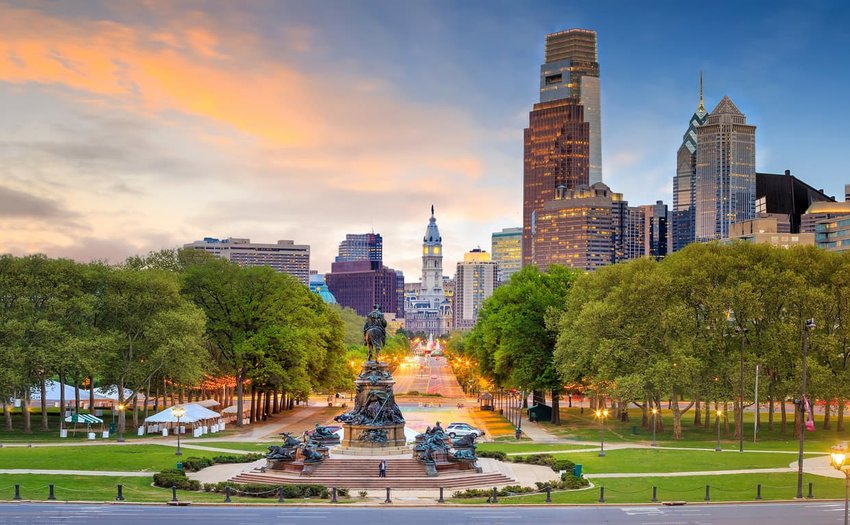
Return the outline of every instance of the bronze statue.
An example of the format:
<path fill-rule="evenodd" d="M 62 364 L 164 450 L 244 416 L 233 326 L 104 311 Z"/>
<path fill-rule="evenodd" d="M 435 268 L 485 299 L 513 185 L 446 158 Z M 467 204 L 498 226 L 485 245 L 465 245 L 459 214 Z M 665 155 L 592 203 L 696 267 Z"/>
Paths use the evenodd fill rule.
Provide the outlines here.
<path fill-rule="evenodd" d="M 385 342 L 387 322 L 379 304 L 375 304 L 373 310 L 366 317 L 363 330 L 364 338 L 364 342 L 368 349 L 368 354 L 367 361 L 378 361 L 380 352 Z"/>

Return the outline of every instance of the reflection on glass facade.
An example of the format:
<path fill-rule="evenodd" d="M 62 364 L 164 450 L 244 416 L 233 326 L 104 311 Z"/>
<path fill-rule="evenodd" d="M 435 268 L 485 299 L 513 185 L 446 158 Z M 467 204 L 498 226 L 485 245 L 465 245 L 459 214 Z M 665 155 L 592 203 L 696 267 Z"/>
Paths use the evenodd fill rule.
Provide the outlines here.
<path fill-rule="evenodd" d="M 691 117 L 688 128 L 683 137 L 683 141 L 677 153 L 677 172 L 673 182 L 673 206 L 669 236 L 669 247 L 674 253 L 695 240 L 695 195 L 697 152 L 697 129 L 707 121 L 708 113 L 704 108 L 702 92 L 702 74 L 700 80 L 700 99 L 698 109 Z"/>
<path fill-rule="evenodd" d="M 601 123 L 599 70 L 596 32 L 582 29 L 572 29 L 546 35 L 545 63 L 540 68 L 540 102 L 548 102 L 570 98 L 575 98 L 584 108 L 584 121 L 589 124 L 589 184 L 602 181 L 601 146 Z"/>
<path fill-rule="evenodd" d="M 491 246 L 492 260 L 498 264 L 498 282 L 501 284 L 507 282 L 513 274 L 517 272 L 521 269 L 522 261 L 522 228 L 516 227 L 514 228 L 505 228 L 500 232 L 493 232 L 491 236 Z"/>
<path fill-rule="evenodd" d="M 695 192 L 695 239 L 700 242 L 727 238 L 731 223 L 752 219 L 755 215 L 756 182 L 755 171 L 755 126 L 746 124 L 746 118 L 728 97 L 724 97 L 707 118 L 706 123 L 697 128 L 697 158 Z"/>
<path fill-rule="evenodd" d="M 815 241 L 818 247 L 831 251 L 850 251 L 850 217 L 844 217 L 818 222 L 815 227 Z"/>
<path fill-rule="evenodd" d="M 336 262 L 357 261 L 364 260 L 377 261 L 382 262 L 382 238 L 380 234 L 372 233 L 364 234 L 346 234 L 346 238 L 339 245 L 339 254 L 336 258 Z"/>

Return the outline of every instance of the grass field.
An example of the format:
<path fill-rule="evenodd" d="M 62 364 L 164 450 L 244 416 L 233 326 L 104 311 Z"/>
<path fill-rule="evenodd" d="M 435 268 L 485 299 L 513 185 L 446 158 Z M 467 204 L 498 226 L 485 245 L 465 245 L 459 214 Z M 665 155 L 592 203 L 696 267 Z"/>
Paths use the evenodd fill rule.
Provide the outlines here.
<path fill-rule="evenodd" d="M 0 468 L 7 469 L 91 470 L 100 471 L 149 471 L 154 472 L 168 468 L 174 468 L 180 457 L 175 456 L 175 447 L 156 445 L 133 445 L 113 446 L 54 447 L 5 447 L 0 450 Z M 182 458 L 193 457 L 211 457 L 222 454 L 218 452 L 185 449 Z"/>

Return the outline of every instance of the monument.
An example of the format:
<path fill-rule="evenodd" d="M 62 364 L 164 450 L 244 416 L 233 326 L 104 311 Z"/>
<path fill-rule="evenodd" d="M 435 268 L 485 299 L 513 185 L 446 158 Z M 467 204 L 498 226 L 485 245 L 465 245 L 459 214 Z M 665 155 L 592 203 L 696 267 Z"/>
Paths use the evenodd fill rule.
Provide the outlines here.
<path fill-rule="evenodd" d="M 355 381 L 355 404 L 353 409 L 334 418 L 343 424 L 344 430 L 341 452 L 368 454 L 384 454 L 394 451 L 402 452 L 405 446 L 404 426 L 405 421 L 394 397 L 393 390 L 394 381 L 386 363 L 380 362 L 380 352 L 385 342 L 387 324 L 380 306 L 376 304 L 373 310 L 366 317 L 363 330 L 364 342 L 368 350 L 367 360 L 363 364 L 362 369 Z"/>

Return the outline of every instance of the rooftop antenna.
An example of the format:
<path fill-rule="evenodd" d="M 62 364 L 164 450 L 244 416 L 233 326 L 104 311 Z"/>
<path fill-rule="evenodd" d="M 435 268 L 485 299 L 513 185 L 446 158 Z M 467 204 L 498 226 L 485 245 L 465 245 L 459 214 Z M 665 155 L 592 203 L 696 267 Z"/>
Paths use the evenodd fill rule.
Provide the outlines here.
<path fill-rule="evenodd" d="M 703 73 L 704 72 L 700 71 L 700 78 L 699 99 L 699 104 L 698 111 L 705 111 L 704 107 L 703 96 Z"/>

